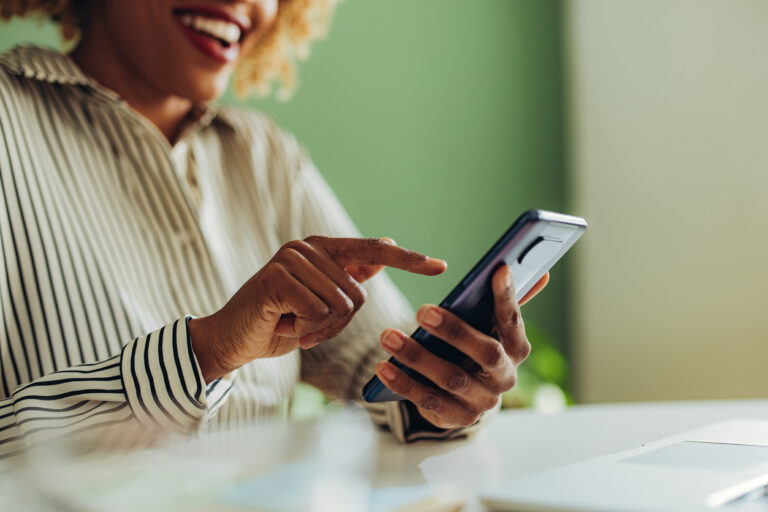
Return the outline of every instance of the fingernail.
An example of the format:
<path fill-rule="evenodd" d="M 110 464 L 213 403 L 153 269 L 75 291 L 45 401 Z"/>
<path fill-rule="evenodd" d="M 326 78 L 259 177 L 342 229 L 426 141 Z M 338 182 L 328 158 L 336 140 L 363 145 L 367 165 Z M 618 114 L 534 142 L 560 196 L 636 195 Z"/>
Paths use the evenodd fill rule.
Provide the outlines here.
<path fill-rule="evenodd" d="M 379 369 L 380 374 L 385 380 L 390 381 L 394 380 L 396 375 L 393 369 L 386 363 L 382 363 Z"/>
<path fill-rule="evenodd" d="M 441 313 L 435 308 L 428 308 L 424 313 L 422 319 L 423 323 L 431 327 L 437 327 L 443 322 L 443 317 Z"/>
<path fill-rule="evenodd" d="M 382 343 L 389 349 L 393 351 L 399 350 L 404 346 L 404 342 L 400 336 L 396 332 L 392 331 L 387 331 L 385 335 L 382 340 Z"/>
<path fill-rule="evenodd" d="M 447 268 L 447 263 L 446 261 L 437 258 L 429 257 L 427 259 L 428 263 L 433 264 L 439 264 Z"/>
<path fill-rule="evenodd" d="M 513 277 L 511 269 L 509 269 L 506 276 L 505 283 L 507 288 L 512 288 L 514 284 L 513 279 Z"/>

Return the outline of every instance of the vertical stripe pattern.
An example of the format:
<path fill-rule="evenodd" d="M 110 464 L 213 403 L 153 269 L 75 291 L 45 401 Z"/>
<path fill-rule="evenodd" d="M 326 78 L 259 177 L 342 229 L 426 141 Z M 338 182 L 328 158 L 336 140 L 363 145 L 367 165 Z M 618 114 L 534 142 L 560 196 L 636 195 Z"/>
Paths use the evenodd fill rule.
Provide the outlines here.
<path fill-rule="evenodd" d="M 189 342 L 187 323 L 190 316 L 210 314 L 216 310 L 287 241 L 312 235 L 355 236 L 358 231 L 297 142 L 261 114 L 230 108 L 206 108 L 172 148 L 154 126 L 131 110 L 120 98 L 87 78 L 68 57 L 42 48 L 20 47 L 0 55 L 0 454 L 13 454 L 38 437 L 117 424 L 187 434 L 211 424 L 227 425 L 278 412 L 300 377 L 334 397 L 358 398 L 377 361 L 387 356 L 378 346 L 378 334 L 388 325 L 408 329 L 414 316 L 403 296 L 383 273 L 366 284 L 369 300 L 339 338 L 308 351 L 253 362 L 238 370 L 234 378 L 205 384 Z M 372 407 L 372 416 L 404 440 L 420 435 L 408 429 L 407 411 L 397 403 Z M 457 435 L 441 432 L 438 437 Z"/>

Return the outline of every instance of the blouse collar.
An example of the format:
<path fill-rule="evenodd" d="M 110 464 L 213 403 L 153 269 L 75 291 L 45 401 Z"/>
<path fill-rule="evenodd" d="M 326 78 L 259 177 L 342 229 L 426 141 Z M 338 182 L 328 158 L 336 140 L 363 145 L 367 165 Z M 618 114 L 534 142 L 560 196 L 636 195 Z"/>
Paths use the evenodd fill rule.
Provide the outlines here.
<path fill-rule="evenodd" d="M 81 70 L 72 58 L 58 51 L 37 46 L 18 46 L 0 55 L 0 66 L 6 69 L 9 73 L 37 81 L 49 83 L 84 87 L 106 99 L 122 103 L 122 98 L 115 92 L 101 85 Z M 221 120 L 231 127 L 237 122 L 226 114 L 226 109 L 220 109 L 215 105 L 196 105 L 194 112 L 197 126 L 206 125 L 215 120 Z"/>

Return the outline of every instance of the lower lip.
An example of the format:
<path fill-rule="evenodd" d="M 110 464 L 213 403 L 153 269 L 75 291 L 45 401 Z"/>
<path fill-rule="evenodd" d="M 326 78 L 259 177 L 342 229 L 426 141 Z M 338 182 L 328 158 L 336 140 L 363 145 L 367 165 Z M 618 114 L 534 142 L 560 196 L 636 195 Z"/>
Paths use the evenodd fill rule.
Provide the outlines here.
<path fill-rule="evenodd" d="M 192 29 L 183 23 L 177 18 L 176 20 L 182 31 L 193 45 L 204 54 L 220 64 L 228 64 L 234 62 L 237 58 L 240 46 L 238 42 L 232 43 L 229 47 L 225 48 L 221 43 L 214 39 L 198 32 Z"/>

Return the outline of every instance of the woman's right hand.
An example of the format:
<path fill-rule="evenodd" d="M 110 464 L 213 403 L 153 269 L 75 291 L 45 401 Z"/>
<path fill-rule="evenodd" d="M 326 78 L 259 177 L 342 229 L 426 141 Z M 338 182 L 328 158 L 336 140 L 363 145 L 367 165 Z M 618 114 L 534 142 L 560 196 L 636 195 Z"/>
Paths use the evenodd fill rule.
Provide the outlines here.
<path fill-rule="evenodd" d="M 447 266 L 444 261 L 399 247 L 390 239 L 329 238 L 313 236 L 301 241 L 292 241 L 284 245 L 264 267 L 247 281 L 222 309 L 210 316 L 190 320 L 189 327 L 192 346 L 206 382 L 210 382 L 255 359 L 279 356 L 300 348 L 310 348 L 335 336 L 345 328 L 366 299 L 366 292 L 360 284 L 387 266 L 425 275 L 441 274 Z"/>

